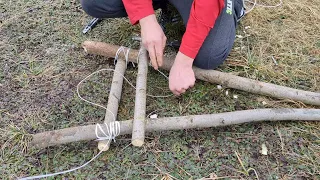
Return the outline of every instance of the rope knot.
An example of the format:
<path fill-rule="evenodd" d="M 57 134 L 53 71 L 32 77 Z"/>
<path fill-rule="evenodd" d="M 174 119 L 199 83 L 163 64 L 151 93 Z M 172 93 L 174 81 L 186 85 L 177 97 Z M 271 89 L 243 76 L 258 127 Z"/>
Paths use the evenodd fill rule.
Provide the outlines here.
<path fill-rule="evenodd" d="M 96 124 L 95 130 L 96 138 L 97 136 L 97 141 L 112 140 L 115 142 L 116 142 L 115 139 L 120 133 L 120 123 L 117 121 L 113 121 L 109 123 L 109 126 L 107 123 L 101 124 L 105 126 L 106 133 L 100 124 Z M 102 136 L 98 135 L 100 134 L 104 135 Z"/>
<path fill-rule="evenodd" d="M 116 65 L 116 63 L 121 52 L 123 52 L 125 57 L 126 65 L 128 64 L 129 60 L 128 61 L 129 57 L 129 53 L 131 49 L 132 48 L 127 48 L 127 49 L 126 51 L 126 47 L 122 46 L 117 50 L 114 60 L 114 65 Z M 132 63 L 134 67 L 135 67 L 134 63 Z"/>

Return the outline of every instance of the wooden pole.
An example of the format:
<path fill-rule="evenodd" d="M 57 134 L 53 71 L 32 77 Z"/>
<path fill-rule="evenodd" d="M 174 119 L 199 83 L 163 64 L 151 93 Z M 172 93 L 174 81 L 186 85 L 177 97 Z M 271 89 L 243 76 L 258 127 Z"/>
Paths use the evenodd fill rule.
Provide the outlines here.
<path fill-rule="evenodd" d="M 241 77 L 226 73 L 213 70 L 205 70 L 194 67 L 193 69 L 195 73 L 196 78 L 205 81 L 212 83 L 220 84 L 226 87 L 268 96 L 283 99 L 290 99 L 294 101 L 299 101 L 308 104 L 320 106 L 320 93 L 306 91 L 290 88 L 269 83 L 266 83 L 255 80 L 250 79 Z M 90 54 L 95 54 L 110 57 L 114 56 L 119 47 L 119 46 L 112 45 L 100 42 L 86 41 L 83 44 L 85 51 Z M 161 68 L 169 71 L 173 63 L 175 56 L 164 57 L 164 63 Z M 129 61 L 135 62 L 138 54 L 138 50 L 131 50 L 129 54 Z"/>
<path fill-rule="evenodd" d="M 115 66 L 115 70 L 112 81 L 111 88 L 109 93 L 108 100 L 107 109 L 110 111 L 106 111 L 104 123 L 108 124 L 113 121 L 115 121 L 117 117 L 119 104 L 121 97 L 123 81 L 123 77 L 125 73 L 127 64 L 125 63 L 127 62 L 122 59 L 118 59 L 116 64 Z M 106 151 L 109 149 L 110 143 L 112 141 L 99 141 L 98 145 L 98 149 L 101 150 Z"/>
<path fill-rule="evenodd" d="M 147 83 L 148 61 L 148 57 L 146 49 L 141 46 L 139 57 L 138 68 L 138 72 L 136 86 L 135 106 L 134 115 L 133 125 L 132 136 L 132 144 L 135 146 L 140 147 L 144 144 L 145 134 L 145 130 L 146 108 L 146 93 Z"/>
<path fill-rule="evenodd" d="M 257 109 L 253 110 L 247 110 L 214 114 L 187 116 L 152 119 L 148 119 L 146 125 L 146 132 L 176 130 L 196 128 L 202 128 L 215 127 L 239 124 L 251 122 L 270 121 L 315 121 L 320 122 L 320 109 Z M 39 147 L 44 147 L 51 146 L 85 140 L 91 140 L 96 139 L 95 130 L 95 125 L 89 125 L 87 126 L 82 126 L 44 132 L 33 135 L 32 145 Z M 120 121 L 120 135 L 128 134 L 132 133 L 133 120 L 129 120 L 125 121 Z"/>

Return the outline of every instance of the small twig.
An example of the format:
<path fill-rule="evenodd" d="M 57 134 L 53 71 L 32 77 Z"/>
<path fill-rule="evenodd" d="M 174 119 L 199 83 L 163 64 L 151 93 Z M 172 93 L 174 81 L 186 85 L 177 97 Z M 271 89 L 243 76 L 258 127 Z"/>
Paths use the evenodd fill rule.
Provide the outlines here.
<path fill-rule="evenodd" d="M 278 66 L 278 64 L 274 57 L 272 55 L 271 57 L 275 65 Z"/>
<path fill-rule="evenodd" d="M 284 152 L 284 144 L 281 133 L 277 125 L 276 130 L 277 128 L 277 132 L 279 136 L 281 144 L 281 148 L 283 154 Z"/>
<path fill-rule="evenodd" d="M 236 150 L 235 153 L 239 162 L 241 165 L 244 171 L 236 171 L 243 174 L 247 176 L 249 176 L 249 172 L 252 171 L 254 171 L 256 178 L 259 180 L 258 174 L 257 173 L 255 169 L 254 168 L 250 168 L 246 169 L 241 159 L 239 154 L 237 152 Z"/>
<path fill-rule="evenodd" d="M 247 176 L 249 176 L 249 175 L 245 167 L 244 166 L 244 165 L 240 157 L 237 152 L 236 150 L 235 153 L 235 154 L 241 166 L 244 171 L 241 171 L 237 170 L 237 172 L 239 172 Z"/>
<path fill-rule="evenodd" d="M 183 171 L 188 175 L 191 177 L 193 176 L 184 169 L 176 163 L 175 165 Z"/>

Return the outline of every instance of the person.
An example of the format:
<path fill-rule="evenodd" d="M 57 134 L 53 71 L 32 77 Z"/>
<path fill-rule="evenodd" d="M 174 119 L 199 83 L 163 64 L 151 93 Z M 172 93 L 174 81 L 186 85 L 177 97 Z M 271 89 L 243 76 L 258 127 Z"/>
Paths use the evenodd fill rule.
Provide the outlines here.
<path fill-rule="evenodd" d="M 244 14 L 244 5 L 243 0 L 151 0 L 81 0 L 81 4 L 85 12 L 90 15 L 97 18 L 108 18 L 129 17 L 130 21 L 133 25 L 140 24 L 141 32 L 142 44 L 148 51 L 152 66 L 157 70 L 163 63 L 163 54 L 167 39 L 154 14 L 154 9 L 160 8 L 162 3 L 171 3 L 177 10 L 181 16 L 186 29 L 181 41 L 181 45 L 177 54 L 169 75 L 169 88 L 176 96 L 186 92 L 186 90 L 194 86 L 195 80 L 195 75 L 192 68 L 193 65 L 202 69 L 213 69 L 222 64 L 229 54 L 232 48 L 235 39 L 236 27 L 239 20 Z"/>

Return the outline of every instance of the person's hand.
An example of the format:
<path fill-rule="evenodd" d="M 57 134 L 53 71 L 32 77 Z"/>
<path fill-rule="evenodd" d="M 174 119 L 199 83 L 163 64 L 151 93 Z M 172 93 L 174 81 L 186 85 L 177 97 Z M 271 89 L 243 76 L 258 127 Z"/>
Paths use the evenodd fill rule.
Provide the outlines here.
<path fill-rule="evenodd" d="M 163 62 L 163 54 L 167 39 L 162 29 L 157 21 L 156 16 L 153 14 L 140 19 L 139 21 L 141 28 L 141 33 L 142 43 L 149 53 L 150 59 L 151 59 L 151 63 L 155 70 L 157 70 L 159 66 L 162 66 Z"/>
<path fill-rule="evenodd" d="M 193 69 L 192 70 L 193 59 L 185 55 L 179 51 L 177 55 L 174 63 L 170 71 L 169 78 L 169 87 L 172 92 L 176 95 L 179 95 L 186 92 L 186 90 L 194 86 L 195 82 L 195 77 Z"/>

